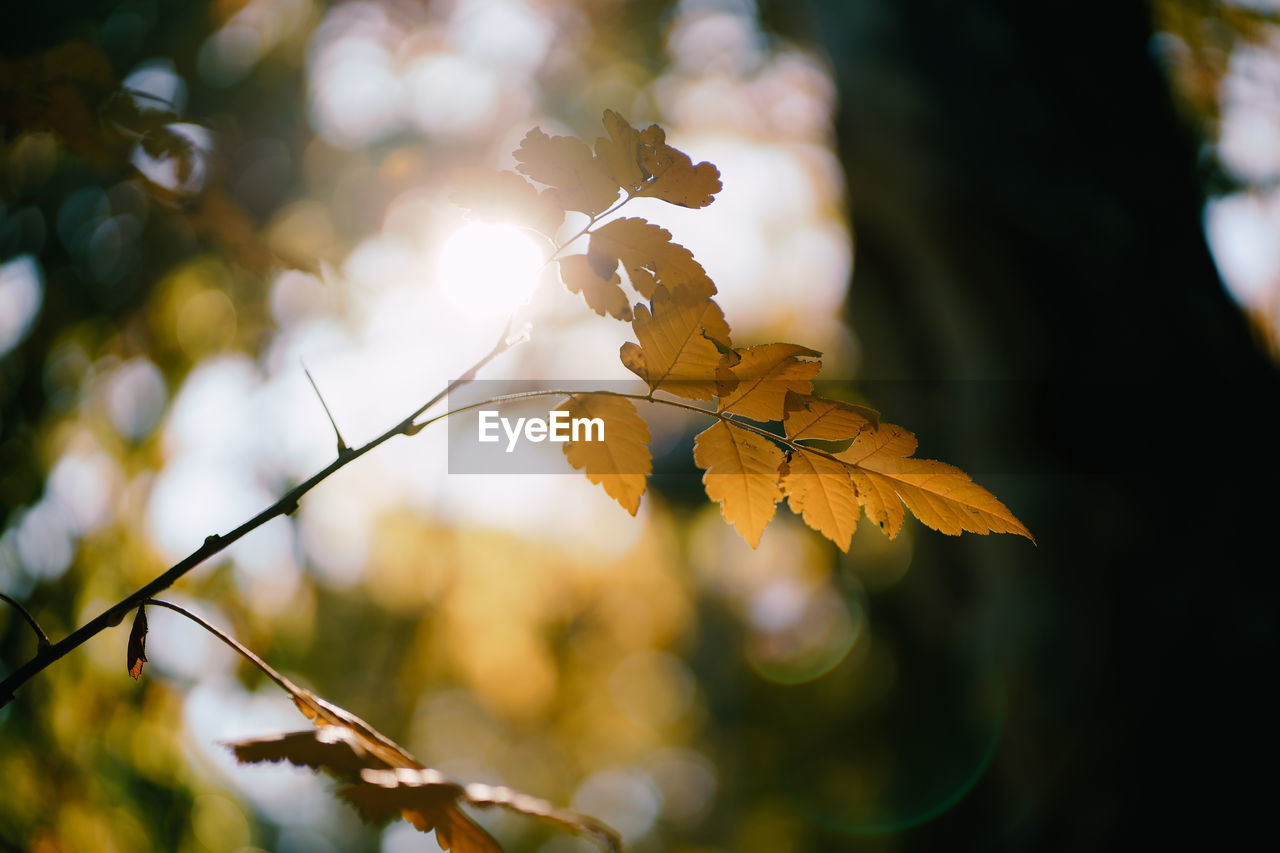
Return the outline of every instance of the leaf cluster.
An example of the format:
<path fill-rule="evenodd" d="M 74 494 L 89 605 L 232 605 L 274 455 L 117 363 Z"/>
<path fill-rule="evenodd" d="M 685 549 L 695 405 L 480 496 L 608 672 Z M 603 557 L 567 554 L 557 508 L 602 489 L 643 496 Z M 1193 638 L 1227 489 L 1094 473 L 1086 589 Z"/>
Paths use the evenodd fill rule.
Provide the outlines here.
<path fill-rule="evenodd" d="M 688 249 L 672 240 L 670 232 L 640 217 L 605 218 L 634 197 L 651 197 L 693 209 L 708 206 L 722 187 L 717 168 L 670 147 L 657 124 L 638 131 L 614 111 L 604 112 L 604 132 L 592 148 L 581 140 L 530 130 L 515 153 L 520 173 L 472 170 L 460 176 L 455 200 L 481 218 L 518 223 L 542 232 L 553 242 L 568 210 L 586 214 L 590 222 L 566 244 L 586 235 L 586 252 L 557 257 L 563 283 L 597 313 L 630 323 L 636 339 L 621 346 L 620 361 L 649 386 L 645 401 L 674 403 L 667 396 L 715 404 L 713 409 L 677 404 L 716 417 L 716 422 L 696 437 L 693 455 L 709 497 L 720 504 L 723 516 L 753 548 L 783 498 L 806 523 L 846 551 L 863 512 L 892 538 L 899 533 L 907 510 L 934 530 L 954 535 L 964 532 L 1032 534 L 1000 501 L 959 469 L 939 461 L 914 458 L 916 437 L 902 427 L 882 422 L 874 410 L 814 395 L 813 380 L 821 368 L 820 352 L 792 342 L 735 347 L 727 319 L 714 298 L 717 287 Z M 565 403 L 576 416 L 600 417 L 606 424 L 604 442 L 569 442 L 564 449 L 569 462 L 635 515 L 652 465 L 646 425 L 629 396 L 602 392 L 574 395 Z M 632 304 L 621 277 L 641 300 Z"/>

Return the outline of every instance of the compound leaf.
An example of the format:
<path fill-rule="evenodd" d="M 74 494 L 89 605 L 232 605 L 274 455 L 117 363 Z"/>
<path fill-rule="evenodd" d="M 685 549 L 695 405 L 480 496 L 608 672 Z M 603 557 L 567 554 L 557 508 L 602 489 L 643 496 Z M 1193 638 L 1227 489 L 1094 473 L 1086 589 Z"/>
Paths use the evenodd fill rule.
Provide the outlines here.
<path fill-rule="evenodd" d="M 788 393 L 807 394 L 813 389 L 812 378 L 821 368 L 820 361 L 802 361 L 801 358 L 817 358 L 821 353 L 795 344 L 774 343 L 734 350 L 741 357 L 736 365 L 721 367 L 721 382 L 719 388 L 719 410 L 739 415 L 759 421 L 782 420 Z"/>
<path fill-rule="evenodd" d="M 659 285 L 655 289 L 650 308 L 642 304 L 636 304 L 632 325 L 640 344 L 626 343 L 621 347 L 620 356 L 625 366 L 645 380 L 652 391 L 663 390 L 688 399 L 709 400 L 717 393 L 717 369 L 736 360 L 730 349 L 730 331 L 719 306 L 711 300 L 687 288 L 680 287 L 671 292 Z"/>
<path fill-rule="evenodd" d="M 618 186 L 606 170 L 605 166 L 584 142 L 573 137 L 549 136 L 538 128 L 534 128 L 525 136 L 515 154 L 521 173 L 553 189 L 560 205 L 565 209 L 594 215 L 602 212 L 612 205 L 618 194 Z"/>

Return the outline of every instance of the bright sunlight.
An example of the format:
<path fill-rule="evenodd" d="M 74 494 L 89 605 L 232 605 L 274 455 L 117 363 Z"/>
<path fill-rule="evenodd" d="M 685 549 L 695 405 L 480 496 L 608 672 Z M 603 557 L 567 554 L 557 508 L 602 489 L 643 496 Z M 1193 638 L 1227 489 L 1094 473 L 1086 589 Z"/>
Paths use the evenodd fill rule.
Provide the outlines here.
<path fill-rule="evenodd" d="M 544 255 L 532 238 L 521 229 L 513 226 L 478 223 L 468 223 L 452 234 L 442 248 L 438 264 L 439 282 L 444 294 L 454 308 L 470 316 L 483 317 L 508 314 L 518 304 L 530 298 Z"/>

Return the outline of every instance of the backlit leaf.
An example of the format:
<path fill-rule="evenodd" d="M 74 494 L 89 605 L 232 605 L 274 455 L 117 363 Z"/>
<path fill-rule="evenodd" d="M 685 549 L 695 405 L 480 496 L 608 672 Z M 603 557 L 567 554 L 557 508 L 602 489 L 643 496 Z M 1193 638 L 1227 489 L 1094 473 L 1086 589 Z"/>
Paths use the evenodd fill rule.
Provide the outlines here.
<path fill-rule="evenodd" d="M 757 547 L 762 531 L 775 514 L 777 502 L 783 497 L 778 481 L 780 468 L 785 460 L 783 452 L 771 441 L 755 433 L 721 420 L 695 437 L 694 459 L 697 466 L 706 469 L 702 478 L 708 497 L 720 503 L 723 516 L 753 548 Z"/>
<path fill-rule="evenodd" d="M 605 110 L 603 122 L 608 138 L 597 138 L 595 152 L 609 176 L 625 191 L 631 194 L 640 189 L 646 177 L 640 166 L 640 133 L 617 113 L 611 110 Z"/>
<path fill-rule="evenodd" d="M 524 138 L 515 155 L 521 173 L 553 189 L 563 209 L 579 211 L 592 215 L 603 212 L 617 199 L 618 186 L 586 144 L 574 137 L 550 136 L 535 127 Z"/>
<path fill-rule="evenodd" d="M 641 218 L 624 218 L 608 222 L 592 232 L 587 255 L 597 273 L 602 277 L 613 273 L 620 261 L 627 272 L 633 286 L 644 298 L 653 298 L 655 285 L 665 285 L 669 291 L 680 285 L 709 298 L 716 292 L 715 285 L 688 249 L 672 241 L 670 232 Z"/>
<path fill-rule="evenodd" d="M 671 291 L 658 285 L 649 307 L 642 304 L 635 305 L 633 327 L 640 344 L 625 343 L 620 351 L 620 357 L 625 365 L 647 382 L 651 390 L 664 390 L 687 399 L 708 400 L 715 396 L 717 368 L 733 358 L 721 352 L 730 345 L 728 328 L 718 304 L 684 287 Z"/>
<path fill-rule="evenodd" d="M 563 221 L 564 213 L 551 190 L 539 192 L 528 180 L 513 172 L 479 168 L 464 168 L 453 171 L 451 199 L 454 203 L 469 210 L 474 218 L 486 222 L 507 223 L 529 227 L 552 237 Z"/>
<path fill-rule="evenodd" d="M 641 132 L 640 165 L 651 178 L 636 195 L 656 198 L 685 207 L 700 208 L 709 205 L 722 187 L 718 169 L 710 162 L 701 162 L 695 166 L 688 155 L 666 144 L 664 131 L 655 124 Z"/>
<path fill-rule="evenodd" d="M 849 544 L 861 514 L 857 491 L 851 478 L 849 467 L 825 456 L 804 451 L 794 451 L 783 469 L 781 485 L 792 511 L 803 516 L 805 523 L 831 540 L 844 552 L 848 551 Z"/>
<path fill-rule="evenodd" d="M 634 404 L 628 398 L 601 394 L 586 394 L 570 397 L 563 406 L 574 420 L 581 418 L 598 419 L 603 423 L 603 440 L 585 440 L 596 436 L 583 436 L 583 440 L 565 443 L 564 452 L 572 467 L 583 470 L 590 481 L 600 485 L 632 515 L 636 514 L 652 465 L 648 444 L 650 437 L 646 423 L 637 413 Z"/>
<path fill-rule="evenodd" d="M 787 437 L 793 440 L 815 439 L 836 441 L 854 438 L 867 428 L 874 428 L 879 422 L 879 414 L 875 410 L 843 402 L 798 394 L 788 393 L 785 404 L 784 427 Z"/>
<path fill-rule="evenodd" d="M 950 535 L 964 533 L 1015 533 L 1034 540 L 1027 528 L 991 493 L 974 483 L 965 472 L 948 464 L 932 460 L 906 458 L 916 447 L 915 438 L 907 431 L 890 424 L 882 424 L 877 430 L 864 432 L 856 438 L 848 449 L 835 456 L 855 467 L 850 473 L 867 514 L 893 537 L 901 526 L 902 514 L 897 498 L 926 526 Z"/>
<path fill-rule="evenodd" d="M 503 787 L 474 783 L 460 786 L 433 770 L 396 769 L 392 770 L 363 770 L 360 775 L 361 784 L 343 789 L 342 795 L 373 821 L 383 821 L 403 812 L 413 811 L 432 819 L 444 803 L 452 803 L 460 799 L 470 805 L 482 807 L 498 806 L 553 822 L 573 832 L 590 838 L 607 851 L 621 851 L 621 842 L 616 832 L 595 820 L 568 810 L 559 808 L 546 801 Z M 483 847 L 460 846 L 458 836 L 450 837 L 454 851 L 489 850 Z M 435 831 L 439 837 L 442 831 L 438 824 Z"/>
<path fill-rule="evenodd" d="M 561 277 L 570 292 L 582 294 L 588 306 L 602 316 L 607 314 L 621 320 L 630 321 L 633 316 L 629 299 L 621 287 L 621 281 L 616 271 L 607 277 L 600 276 L 585 255 L 578 254 L 558 259 Z"/>
<path fill-rule="evenodd" d="M 786 343 L 774 343 L 735 350 L 741 358 L 736 365 L 721 367 L 722 378 L 719 390 L 719 411 L 729 412 L 759 421 L 782 420 L 788 393 L 807 394 L 813 390 L 812 378 L 821 369 L 821 361 L 800 361 L 801 357 L 814 359 L 822 353 L 797 345 Z"/>

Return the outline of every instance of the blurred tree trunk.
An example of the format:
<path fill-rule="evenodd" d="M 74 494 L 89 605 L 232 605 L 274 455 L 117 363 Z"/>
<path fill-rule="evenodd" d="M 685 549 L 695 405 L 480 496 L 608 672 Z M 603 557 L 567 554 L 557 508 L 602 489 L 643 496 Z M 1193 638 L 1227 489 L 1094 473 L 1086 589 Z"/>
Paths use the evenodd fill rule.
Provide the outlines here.
<path fill-rule="evenodd" d="M 1101 849 L 1132 835 L 1151 843 L 1205 832 L 1223 842 L 1261 824 L 1268 807 L 1274 726 L 1264 686 L 1273 680 L 1275 566 L 1276 376 L 1221 286 L 1201 234 L 1194 142 L 1176 120 L 1166 86 L 1150 57 L 1147 9 L 1131 1 L 1094 7 L 1060 2 L 812 0 L 807 24 L 834 58 L 841 95 L 840 141 L 858 246 L 849 317 L 863 348 L 861 375 L 879 381 L 870 394 L 888 415 L 922 433 L 922 455 L 956 461 L 1006 500 L 1038 537 L 1039 547 L 980 539 L 971 547 L 920 537 L 912 583 L 932 584 L 992 629 L 1009 685 L 1006 724 L 995 762 L 969 796 L 943 816 L 903 836 L 904 849 Z M 927 395 L 909 378 L 934 380 Z"/>

